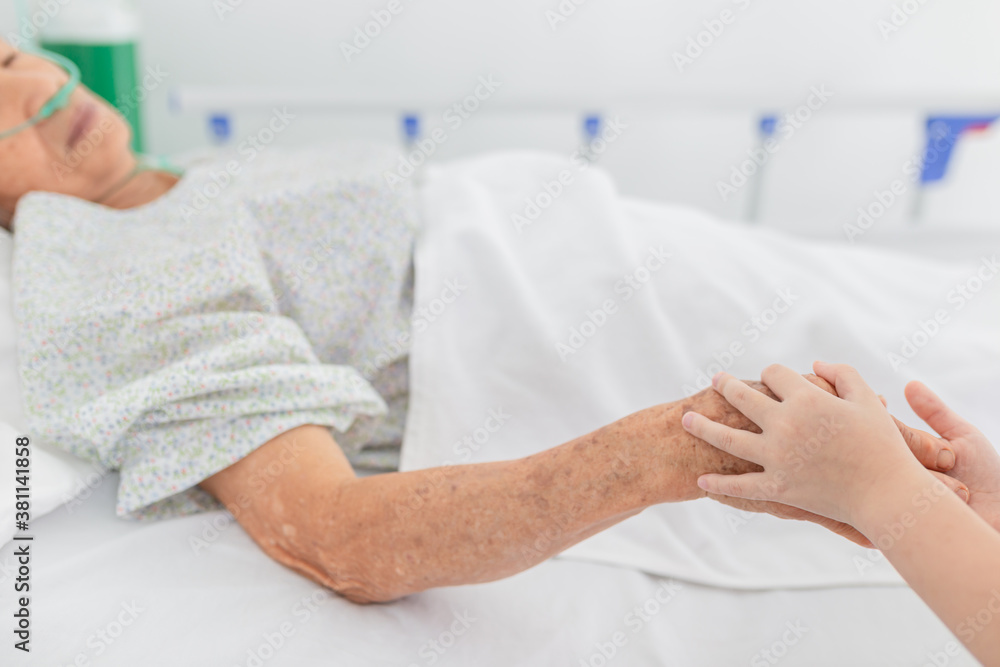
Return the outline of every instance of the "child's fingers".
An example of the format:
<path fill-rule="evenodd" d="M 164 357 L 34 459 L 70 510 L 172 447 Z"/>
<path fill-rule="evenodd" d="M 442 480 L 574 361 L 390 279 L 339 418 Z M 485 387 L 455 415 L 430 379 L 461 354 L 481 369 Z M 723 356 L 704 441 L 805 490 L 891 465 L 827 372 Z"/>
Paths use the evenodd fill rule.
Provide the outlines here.
<path fill-rule="evenodd" d="M 803 383 L 813 386 L 798 373 L 786 367 L 779 364 L 773 364 L 765 368 L 761 375 L 761 379 L 774 394 L 781 400 L 783 400 L 794 391 L 803 386 Z"/>
<path fill-rule="evenodd" d="M 696 412 L 686 412 L 682 418 L 682 426 L 691 434 L 726 452 L 750 462 L 761 464 L 753 438 L 760 436 L 750 432 L 731 428 L 715 422 Z"/>
<path fill-rule="evenodd" d="M 852 367 L 844 364 L 830 364 L 825 362 L 817 361 L 813 366 L 815 373 L 835 385 L 838 396 L 846 400 L 853 401 L 872 399 L 878 400 L 874 392 L 865 382 L 858 371 Z"/>
<path fill-rule="evenodd" d="M 913 411 L 936 432 L 947 439 L 952 439 L 971 432 L 979 432 L 972 425 L 947 406 L 943 400 L 922 383 L 918 381 L 912 381 L 905 387 L 905 395 Z"/>
<path fill-rule="evenodd" d="M 943 473 L 932 471 L 930 471 L 933 476 L 958 495 L 964 502 L 968 503 L 971 498 L 971 493 L 967 486 L 958 480 Z"/>
<path fill-rule="evenodd" d="M 952 449 L 948 447 L 945 441 L 921 430 L 912 428 L 894 417 L 892 417 L 911 452 L 924 467 L 932 471 L 947 472 L 953 469 L 956 463 L 956 456 Z"/>
<path fill-rule="evenodd" d="M 763 423 L 769 410 L 776 406 L 777 402 L 736 378 L 726 373 L 721 373 L 713 379 L 713 384 L 718 392 L 722 394 L 730 404 L 763 429 Z"/>
<path fill-rule="evenodd" d="M 698 478 L 698 486 L 709 493 L 753 500 L 776 500 L 772 496 L 774 491 L 773 484 L 767 483 L 768 473 L 749 473 L 738 475 L 706 474 Z"/>

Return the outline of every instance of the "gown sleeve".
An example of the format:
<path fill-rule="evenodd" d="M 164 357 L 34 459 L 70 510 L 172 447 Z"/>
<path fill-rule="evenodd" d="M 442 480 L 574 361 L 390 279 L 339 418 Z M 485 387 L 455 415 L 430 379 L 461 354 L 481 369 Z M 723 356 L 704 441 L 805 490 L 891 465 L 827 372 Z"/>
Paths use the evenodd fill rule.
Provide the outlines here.
<path fill-rule="evenodd" d="M 339 445 L 348 453 L 357 450 L 375 431 L 388 410 L 383 399 L 354 367 L 321 363 L 297 322 L 281 314 L 282 295 L 273 289 L 256 243 L 253 218 L 242 204 L 200 216 L 195 223 L 167 215 L 110 215 L 105 208 L 62 195 L 32 193 L 21 199 L 15 224 L 14 281 L 19 370 L 30 434 L 92 462 L 120 472 L 116 513 L 133 518 L 179 515 L 220 506 L 195 485 L 297 425 L 316 424 L 330 427 Z"/>

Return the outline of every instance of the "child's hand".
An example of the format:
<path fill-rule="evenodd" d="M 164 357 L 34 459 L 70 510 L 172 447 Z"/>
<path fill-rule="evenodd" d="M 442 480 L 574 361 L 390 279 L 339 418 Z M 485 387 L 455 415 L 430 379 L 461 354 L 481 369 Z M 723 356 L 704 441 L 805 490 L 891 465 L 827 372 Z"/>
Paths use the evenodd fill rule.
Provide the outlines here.
<path fill-rule="evenodd" d="M 898 428 L 880 400 L 852 367 L 816 362 L 814 372 L 835 385 L 839 398 L 824 392 L 788 368 L 776 364 L 763 371 L 762 380 L 782 400 L 778 403 L 727 374 L 719 374 L 713 383 L 728 401 L 762 429 L 762 434 L 734 430 L 692 412 L 685 415 L 682 422 L 689 432 L 721 449 L 763 467 L 765 472 L 736 475 L 709 474 L 699 478 L 699 486 L 713 494 L 779 502 L 856 526 L 865 523 L 860 520 L 867 507 L 877 507 L 884 494 L 891 493 L 896 482 L 918 481 L 930 485 L 935 480 L 911 453 Z"/>
<path fill-rule="evenodd" d="M 914 455 L 929 469 L 943 472 L 965 484 L 970 492 L 969 506 L 1000 532 L 1000 455 L 981 432 L 948 407 L 943 401 L 922 383 L 915 381 L 908 384 L 905 391 L 907 400 L 916 414 L 941 437 L 908 427 L 897 420 L 897 425 Z"/>

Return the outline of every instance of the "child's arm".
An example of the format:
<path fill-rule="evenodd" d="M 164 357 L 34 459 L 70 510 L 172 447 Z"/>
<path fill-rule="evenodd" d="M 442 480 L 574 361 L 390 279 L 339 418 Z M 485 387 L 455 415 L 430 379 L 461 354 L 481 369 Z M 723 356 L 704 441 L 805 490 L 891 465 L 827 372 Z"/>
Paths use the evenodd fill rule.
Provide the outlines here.
<path fill-rule="evenodd" d="M 764 467 L 764 472 L 739 475 L 704 475 L 698 485 L 712 493 L 789 504 L 854 526 L 876 544 L 913 588 L 981 662 L 1000 665 L 1000 534 L 969 508 L 916 460 L 878 397 L 852 368 L 816 363 L 815 372 L 835 385 L 839 398 L 819 390 L 789 369 L 775 365 L 764 371 L 763 380 L 782 402 L 775 401 L 726 374 L 716 377 L 715 385 L 730 403 L 758 425 L 763 433 L 739 432 L 690 412 L 683 419 L 684 426 L 693 434 L 728 452 Z"/>
<path fill-rule="evenodd" d="M 900 481 L 885 486 L 882 503 L 868 508 L 857 528 L 880 548 L 899 573 L 980 661 L 988 665 L 1000 664 L 1000 534 L 979 517 L 953 493 L 947 492 L 925 476 L 924 480 Z"/>

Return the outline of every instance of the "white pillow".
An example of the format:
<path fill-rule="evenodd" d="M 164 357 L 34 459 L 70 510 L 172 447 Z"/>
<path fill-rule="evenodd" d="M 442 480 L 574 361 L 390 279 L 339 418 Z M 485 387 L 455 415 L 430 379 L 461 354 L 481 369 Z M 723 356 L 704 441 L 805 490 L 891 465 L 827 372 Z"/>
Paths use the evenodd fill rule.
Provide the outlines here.
<path fill-rule="evenodd" d="M 15 439 L 26 430 L 26 421 L 22 407 L 17 368 L 16 339 L 11 283 L 12 271 L 13 237 L 8 231 L 0 228 L 0 453 L 0 546 L 10 541 L 15 532 Z M 32 442 L 30 462 L 30 519 L 34 520 L 96 485 L 101 478 L 95 467 L 67 453 Z"/>
<path fill-rule="evenodd" d="M 21 428 L 25 428 L 25 418 L 21 403 L 17 366 L 15 324 L 13 315 L 12 272 L 13 237 L 7 230 L 0 228 L 0 422 L 6 422 Z"/>

